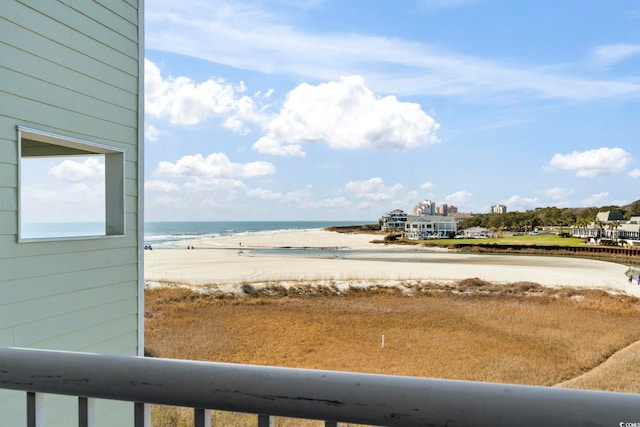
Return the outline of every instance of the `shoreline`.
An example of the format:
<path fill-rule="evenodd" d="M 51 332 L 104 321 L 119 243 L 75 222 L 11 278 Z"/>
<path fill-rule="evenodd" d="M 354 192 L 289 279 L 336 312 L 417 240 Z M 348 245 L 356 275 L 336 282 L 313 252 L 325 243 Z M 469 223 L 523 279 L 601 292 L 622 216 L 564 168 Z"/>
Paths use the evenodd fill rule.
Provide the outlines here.
<path fill-rule="evenodd" d="M 568 257 L 549 257 L 530 255 L 479 254 L 457 253 L 444 249 L 385 245 L 370 243 L 378 236 L 369 234 L 351 234 L 320 230 L 304 230 L 278 233 L 220 237 L 180 241 L 174 244 L 180 249 L 164 249 L 145 251 L 145 283 L 147 287 L 169 286 L 173 285 L 235 293 L 242 284 L 262 286 L 276 282 L 284 286 L 307 281 L 320 285 L 327 283 L 353 287 L 396 286 L 403 281 L 428 282 L 447 284 L 471 278 L 499 284 L 522 282 L 533 282 L 545 286 L 601 289 L 640 296 L 640 287 L 635 282 L 630 286 L 625 275 L 627 266 L 610 262 Z M 283 249 L 292 249 L 296 253 L 277 253 Z M 305 248 L 296 252 L 294 248 Z M 265 254 L 264 250 L 275 250 Z"/>

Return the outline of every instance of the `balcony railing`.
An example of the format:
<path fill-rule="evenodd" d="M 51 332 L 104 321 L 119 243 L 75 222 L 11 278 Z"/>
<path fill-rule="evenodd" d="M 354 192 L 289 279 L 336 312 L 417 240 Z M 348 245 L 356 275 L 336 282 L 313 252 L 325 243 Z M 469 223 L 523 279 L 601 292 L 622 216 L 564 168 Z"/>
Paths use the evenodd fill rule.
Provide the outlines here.
<path fill-rule="evenodd" d="M 312 370 L 178 360 L 11 348 L 0 348 L 0 388 L 25 391 L 28 427 L 44 426 L 41 402 L 42 393 L 78 396 L 80 427 L 93 425 L 92 399 L 105 399 L 134 402 L 136 427 L 149 426 L 147 403 L 190 407 L 195 409 L 195 426 L 208 426 L 211 409 L 256 414 L 259 427 L 273 425 L 273 415 L 324 421 L 327 426 L 336 426 L 338 422 L 390 426 L 612 426 L 640 424 L 640 394 L 589 391 L 530 386 Z"/>

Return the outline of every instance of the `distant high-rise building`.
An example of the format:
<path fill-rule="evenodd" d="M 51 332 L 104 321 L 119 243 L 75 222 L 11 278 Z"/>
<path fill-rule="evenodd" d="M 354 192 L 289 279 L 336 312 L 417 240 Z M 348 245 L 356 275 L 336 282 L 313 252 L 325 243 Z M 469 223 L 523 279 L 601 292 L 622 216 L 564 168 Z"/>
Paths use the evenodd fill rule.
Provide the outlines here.
<path fill-rule="evenodd" d="M 449 210 L 449 214 L 458 213 L 458 208 L 455 206 L 450 205 L 448 209 Z"/>
<path fill-rule="evenodd" d="M 413 215 L 417 216 L 428 215 L 434 215 L 435 211 L 435 204 L 433 201 L 429 200 L 425 200 L 421 202 L 414 206 L 413 211 Z"/>
<path fill-rule="evenodd" d="M 491 208 L 491 213 L 498 214 L 506 214 L 507 212 L 507 207 L 504 205 L 499 204 L 497 205 L 492 205 Z"/>
<path fill-rule="evenodd" d="M 435 209 L 436 214 L 444 216 L 447 216 L 449 212 L 449 206 L 446 204 L 442 204 L 438 206 Z"/>

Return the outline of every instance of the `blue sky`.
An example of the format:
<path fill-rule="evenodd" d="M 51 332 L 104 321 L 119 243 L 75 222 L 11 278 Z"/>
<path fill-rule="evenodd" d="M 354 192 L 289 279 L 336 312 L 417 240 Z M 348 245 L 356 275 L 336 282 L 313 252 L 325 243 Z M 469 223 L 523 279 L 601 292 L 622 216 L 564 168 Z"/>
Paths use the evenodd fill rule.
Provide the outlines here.
<path fill-rule="evenodd" d="M 145 215 L 147 220 L 374 220 L 395 207 L 409 211 L 424 198 L 456 206 L 463 212 L 488 212 L 490 204 L 505 204 L 511 212 L 547 206 L 576 207 L 627 203 L 640 199 L 640 3 L 633 1 L 590 1 L 405 0 L 401 1 L 275 0 L 252 1 L 158 0 L 146 2 L 146 36 Z"/>

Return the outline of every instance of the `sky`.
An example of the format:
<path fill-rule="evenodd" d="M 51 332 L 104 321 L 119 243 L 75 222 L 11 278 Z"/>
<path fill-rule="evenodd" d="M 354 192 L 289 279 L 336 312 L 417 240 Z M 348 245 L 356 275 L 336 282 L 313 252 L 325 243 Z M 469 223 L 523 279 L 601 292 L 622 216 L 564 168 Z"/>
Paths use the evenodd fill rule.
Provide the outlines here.
<path fill-rule="evenodd" d="M 391 209 L 402 209 L 410 213 L 414 205 L 425 199 L 456 206 L 460 212 L 487 213 L 493 204 L 505 204 L 510 212 L 544 207 L 585 207 L 627 204 L 640 198 L 640 2 L 624 0 L 609 2 L 596 1 L 416 0 L 390 1 L 356 0 L 156 0 L 145 2 L 145 215 L 146 221 L 197 220 L 376 220 Z M 101 170 L 90 159 L 66 165 L 87 182 L 80 169 Z M 68 178 L 60 164 L 52 164 L 51 180 Z"/>

